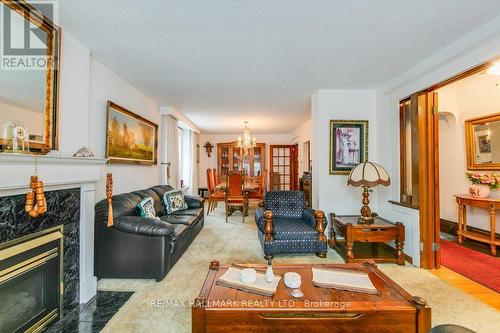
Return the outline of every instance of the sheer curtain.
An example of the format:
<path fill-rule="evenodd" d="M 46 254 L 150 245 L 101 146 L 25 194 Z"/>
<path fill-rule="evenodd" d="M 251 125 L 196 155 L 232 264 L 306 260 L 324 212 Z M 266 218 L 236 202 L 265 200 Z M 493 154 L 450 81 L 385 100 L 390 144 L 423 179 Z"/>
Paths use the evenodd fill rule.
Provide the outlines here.
<path fill-rule="evenodd" d="M 198 190 L 198 174 L 199 162 L 197 158 L 198 158 L 198 152 L 199 134 L 193 131 L 191 131 L 191 167 L 191 184 L 189 192 L 193 195 L 196 195 Z"/>
<path fill-rule="evenodd" d="M 180 189 L 179 160 L 179 139 L 178 120 L 168 114 L 167 119 L 167 161 L 165 161 L 169 164 L 167 174 L 167 184 L 177 189 Z"/>

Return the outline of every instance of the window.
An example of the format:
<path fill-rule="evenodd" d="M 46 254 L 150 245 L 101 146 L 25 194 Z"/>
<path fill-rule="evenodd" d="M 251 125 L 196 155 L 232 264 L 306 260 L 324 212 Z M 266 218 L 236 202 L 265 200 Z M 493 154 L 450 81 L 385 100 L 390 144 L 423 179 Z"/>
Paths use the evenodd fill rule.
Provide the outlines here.
<path fill-rule="evenodd" d="M 179 157 L 178 155 L 179 167 L 179 176 L 180 180 L 181 188 L 185 186 L 183 178 L 183 171 L 182 173 L 184 161 L 183 160 L 183 134 L 184 130 L 183 129 L 179 127 L 178 130 L 178 151 Z"/>
<path fill-rule="evenodd" d="M 418 140 L 418 115 L 417 96 L 413 97 L 404 100 L 400 102 L 400 190 L 400 199 L 401 203 L 413 206 L 418 206 L 419 198 L 419 176 L 418 157 L 419 153 Z"/>

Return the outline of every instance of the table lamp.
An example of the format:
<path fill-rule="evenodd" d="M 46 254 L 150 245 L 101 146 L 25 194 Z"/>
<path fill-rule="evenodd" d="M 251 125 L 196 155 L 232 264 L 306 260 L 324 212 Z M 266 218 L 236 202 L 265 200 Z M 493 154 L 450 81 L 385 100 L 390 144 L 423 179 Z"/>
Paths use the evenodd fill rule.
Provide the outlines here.
<path fill-rule="evenodd" d="M 371 210 L 369 206 L 369 195 L 372 190 L 371 188 L 379 185 L 390 186 L 390 178 L 386 170 L 381 166 L 372 162 L 364 162 L 354 167 L 351 171 L 348 178 L 347 184 L 356 187 L 363 186 L 362 202 L 361 215 L 359 223 L 368 223 L 373 222 L 373 218 Z"/>

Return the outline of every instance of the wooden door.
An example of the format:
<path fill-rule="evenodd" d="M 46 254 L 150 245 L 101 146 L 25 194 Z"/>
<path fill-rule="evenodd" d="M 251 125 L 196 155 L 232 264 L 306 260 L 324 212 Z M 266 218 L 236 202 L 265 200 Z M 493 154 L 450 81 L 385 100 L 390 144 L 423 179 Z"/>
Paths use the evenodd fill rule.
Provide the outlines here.
<path fill-rule="evenodd" d="M 421 267 L 431 269 L 440 267 L 440 222 L 439 199 L 439 183 L 438 114 L 437 110 L 438 102 L 438 97 L 436 92 L 423 92 L 418 94 L 411 100 L 416 100 L 418 109 L 418 136 L 419 158 L 418 162 L 419 178 L 419 211 L 421 250 Z"/>
<path fill-rule="evenodd" d="M 297 157 L 298 149 L 297 145 L 270 145 L 270 178 L 271 190 L 275 191 L 278 190 L 298 190 L 298 164 Z"/>

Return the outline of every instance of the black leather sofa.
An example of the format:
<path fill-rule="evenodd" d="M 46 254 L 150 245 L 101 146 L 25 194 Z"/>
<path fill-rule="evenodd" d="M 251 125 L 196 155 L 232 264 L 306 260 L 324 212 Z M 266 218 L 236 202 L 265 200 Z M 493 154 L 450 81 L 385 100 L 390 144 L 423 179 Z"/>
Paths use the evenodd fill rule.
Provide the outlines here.
<path fill-rule="evenodd" d="M 94 265 L 96 278 L 138 278 L 162 280 L 186 250 L 204 226 L 204 199 L 198 197 L 185 195 L 185 200 L 189 208 L 166 215 L 162 201 L 163 193 L 174 189 L 167 185 L 158 185 L 151 188 L 113 196 L 113 209 L 114 225 L 107 228 L 108 210 L 107 200 L 103 200 L 96 204 L 95 211 L 95 253 Z M 136 209 L 138 202 L 147 197 L 152 197 L 157 215 L 161 219 L 143 218 L 138 215 Z"/>

